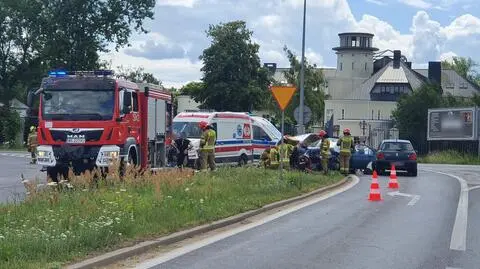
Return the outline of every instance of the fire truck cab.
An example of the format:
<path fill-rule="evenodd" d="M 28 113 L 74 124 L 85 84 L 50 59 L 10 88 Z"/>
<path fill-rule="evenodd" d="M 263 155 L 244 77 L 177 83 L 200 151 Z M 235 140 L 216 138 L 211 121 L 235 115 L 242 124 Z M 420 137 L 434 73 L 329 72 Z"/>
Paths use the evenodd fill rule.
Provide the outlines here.
<path fill-rule="evenodd" d="M 161 167 L 166 165 L 165 149 L 170 140 L 173 108 L 171 94 L 158 85 L 135 83 L 126 80 L 114 78 L 111 70 L 100 70 L 96 71 L 79 71 L 75 72 L 57 71 L 50 72 L 48 77 L 43 79 L 40 89 L 29 93 L 28 104 L 31 108 L 35 94 L 40 96 L 38 123 L 38 133 L 37 164 L 46 167 L 48 176 L 57 181 L 59 174 L 66 177 L 70 168 L 77 174 L 96 167 L 107 168 L 113 160 L 119 159 L 124 163 L 138 165 L 143 168 L 152 167 Z"/>

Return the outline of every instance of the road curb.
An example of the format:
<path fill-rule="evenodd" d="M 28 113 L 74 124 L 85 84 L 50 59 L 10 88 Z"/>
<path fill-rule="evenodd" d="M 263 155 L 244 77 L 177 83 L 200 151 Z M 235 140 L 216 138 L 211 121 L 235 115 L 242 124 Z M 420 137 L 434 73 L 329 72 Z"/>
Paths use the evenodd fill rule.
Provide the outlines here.
<path fill-rule="evenodd" d="M 345 184 L 351 180 L 351 176 L 348 176 L 338 182 L 333 184 L 302 195 L 269 204 L 257 209 L 238 214 L 221 220 L 195 227 L 191 229 L 178 232 L 153 240 L 143 242 L 130 247 L 123 248 L 68 266 L 65 268 L 72 269 L 81 269 L 94 268 L 109 265 L 116 262 L 145 252 L 161 245 L 166 245 L 178 242 L 194 236 L 208 232 L 236 223 L 240 222 L 246 219 L 273 209 L 281 207 L 288 204 L 303 200 L 310 197 L 339 187 Z"/>

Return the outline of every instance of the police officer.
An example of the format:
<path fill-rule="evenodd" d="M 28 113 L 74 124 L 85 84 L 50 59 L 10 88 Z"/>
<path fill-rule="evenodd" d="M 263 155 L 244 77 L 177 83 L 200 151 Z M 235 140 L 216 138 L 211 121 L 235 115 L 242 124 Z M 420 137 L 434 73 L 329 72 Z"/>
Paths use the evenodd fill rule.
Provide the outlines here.
<path fill-rule="evenodd" d="M 320 147 L 321 155 L 321 163 L 324 174 L 328 174 L 328 163 L 330 151 L 330 141 L 328 140 L 328 136 L 326 132 L 327 131 L 321 130 L 319 133 L 320 138 L 322 139 Z"/>
<path fill-rule="evenodd" d="M 200 170 L 207 170 L 207 164 L 213 172 L 216 168 L 215 165 L 215 153 L 216 133 L 214 129 L 210 126 L 209 126 L 207 122 L 203 121 L 199 123 L 199 126 L 203 131 L 200 141 Z"/>
<path fill-rule="evenodd" d="M 28 141 L 27 147 L 28 145 L 28 150 L 31 154 L 31 164 L 36 164 L 37 159 L 36 158 L 36 151 L 38 144 L 38 142 L 36 128 L 33 126 L 30 127 L 30 132 L 28 136 Z"/>
<path fill-rule="evenodd" d="M 340 138 L 337 143 L 337 146 L 340 146 L 340 172 L 344 174 L 344 175 L 348 175 L 349 173 L 349 163 L 352 152 L 351 151 L 354 147 L 354 141 L 351 135 L 350 130 L 349 128 L 345 128 L 343 132 L 343 137 Z"/>

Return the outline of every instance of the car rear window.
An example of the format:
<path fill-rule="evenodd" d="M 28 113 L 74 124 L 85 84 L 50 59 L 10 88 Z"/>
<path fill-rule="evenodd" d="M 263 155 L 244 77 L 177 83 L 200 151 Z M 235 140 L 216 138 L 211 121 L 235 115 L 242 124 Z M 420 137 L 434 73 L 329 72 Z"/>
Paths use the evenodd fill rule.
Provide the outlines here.
<path fill-rule="evenodd" d="M 386 151 L 412 151 L 414 150 L 412 144 L 407 142 L 386 142 L 382 144 L 381 149 L 381 150 Z"/>

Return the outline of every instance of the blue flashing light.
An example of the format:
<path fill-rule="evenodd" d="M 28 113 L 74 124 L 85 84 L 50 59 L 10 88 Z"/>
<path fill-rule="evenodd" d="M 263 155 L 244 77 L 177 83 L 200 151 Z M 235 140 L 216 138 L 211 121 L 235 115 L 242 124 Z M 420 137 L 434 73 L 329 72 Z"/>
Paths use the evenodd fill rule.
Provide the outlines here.
<path fill-rule="evenodd" d="M 65 71 L 49 71 L 48 74 L 50 77 L 62 77 L 67 75 L 67 72 Z"/>

